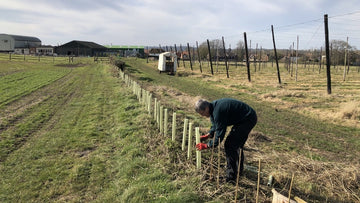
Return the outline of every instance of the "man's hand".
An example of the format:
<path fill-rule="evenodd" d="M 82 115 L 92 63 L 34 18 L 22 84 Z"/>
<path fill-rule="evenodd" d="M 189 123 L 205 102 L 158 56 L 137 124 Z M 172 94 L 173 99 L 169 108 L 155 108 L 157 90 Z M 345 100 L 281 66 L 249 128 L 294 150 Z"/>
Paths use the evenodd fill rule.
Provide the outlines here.
<path fill-rule="evenodd" d="M 208 139 L 210 135 L 209 133 L 201 136 L 200 137 L 200 141 L 203 141 Z"/>
<path fill-rule="evenodd" d="M 196 146 L 197 150 L 201 150 L 206 149 L 208 148 L 207 144 L 203 143 L 198 143 Z"/>

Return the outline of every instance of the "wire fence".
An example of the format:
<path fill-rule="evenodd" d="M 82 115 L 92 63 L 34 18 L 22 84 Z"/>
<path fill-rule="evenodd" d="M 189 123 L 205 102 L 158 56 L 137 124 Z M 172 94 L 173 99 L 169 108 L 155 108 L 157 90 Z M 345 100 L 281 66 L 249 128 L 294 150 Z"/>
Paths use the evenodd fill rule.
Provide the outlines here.
<path fill-rule="evenodd" d="M 0 61 L 17 61 L 34 62 L 49 63 L 58 64 L 60 63 L 65 64 L 70 63 L 68 64 L 77 63 L 81 63 L 88 60 L 89 58 L 90 57 L 85 57 L 65 56 L 49 56 L 37 55 L 39 56 L 34 55 L 22 54 L 4 53 L 0 53 Z M 94 56 L 96 57 L 93 57 L 94 62 L 111 62 L 111 57 L 100 57 Z"/>

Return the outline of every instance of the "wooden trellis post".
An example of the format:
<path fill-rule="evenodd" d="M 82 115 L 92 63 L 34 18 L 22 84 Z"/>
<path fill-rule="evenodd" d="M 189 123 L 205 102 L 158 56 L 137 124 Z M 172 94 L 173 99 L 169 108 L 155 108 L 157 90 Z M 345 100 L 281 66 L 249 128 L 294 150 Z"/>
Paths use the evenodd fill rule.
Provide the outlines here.
<path fill-rule="evenodd" d="M 202 68 L 200 54 L 198 46 L 198 42 L 196 40 L 196 44 L 197 50 L 198 58 L 200 69 L 201 74 L 202 72 Z"/>
<path fill-rule="evenodd" d="M 209 58 L 211 69 L 211 74 L 214 75 L 213 71 L 212 60 L 211 54 L 210 43 L 208 39 L 207 38 L 207 42 L 208 48 Z"/>
<path fill-rule="evenodd" d="M 331 79 L 330 64 L 330 60 L 329 43 L 329 39 L 328 20 L 328 16 L 326 13 L 324 16 L 325 38 L 326 54 L 327 75 L 327 90 L 328 94 L 330 94 L 332 93 L 331 86 Z"/>
<path fill-rule="evenodd" d="M 222 37 L 223 47 L 224 54 L 225 58 L 225 64 L 227 76 L 228 79 L 229 77 L 228 69 L 230 69 L 228 67 L 227 58 L 225 46 L 224 37 Z"/>
<path fill-rule="evenodd" d="M 280 70 L 279 69 L 278 59 L 276 47 L 275 40 L 273 25 L 271 25 L 272 34 L 273 42 L 275 57 L 277 69 L 278 79 L 279 84 L 281 84 Z"/>
<path fill-rule="evenodd" d="M 246 61 L 247 71 L 248 77 L 248 81 L 251 82 L 250 69 L 249 56 L 247 44 L 247 39 L 246 32 L 244 32 L 244 39 L 245 45 Z"/>
<path fill-rule="evenodd" d="M 190 50 L 189 43 L 187 43 L 188 52 L 189 54 L 189 58 L 190 66 L 191 70 L 193 70 L 192 65 L 191 53 Z"/>

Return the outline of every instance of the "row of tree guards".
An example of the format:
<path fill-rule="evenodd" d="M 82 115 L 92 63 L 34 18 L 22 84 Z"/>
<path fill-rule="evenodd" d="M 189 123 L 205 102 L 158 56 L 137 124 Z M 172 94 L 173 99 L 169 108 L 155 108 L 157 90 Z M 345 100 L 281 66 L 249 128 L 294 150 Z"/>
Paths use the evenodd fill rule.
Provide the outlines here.
<path fill-rule="evenodd" d="M 153 99 L 152 93 L 142 88 L 137 82 L 133 80 L 126 74 L 120 69 L 119 70 L 120 76 L 127 86 L 132 89 L 133 92 L 137 97 L 139 101 L 145 108 L 148 113 L 156 122 L 157 127 L 161 135 L 165 137 L 169 137 L 169 109 L 163 106 L 160 101 L 156 98 Z M 194 150 L 193 143 L 193 133 L 195 133 L 195 140 L 196 144 L 200 143 L 200 127 L 194 127 L 192 122 L 189 119 L 185 118 L 183 128 L 181 144 L 181 148 L 184 152 L 187 150 L 187 159 L 191 160 L 193 155 L 192 154 Z M 220 169 L 221 158 L 220 154 L 221 150 L 221 146 L 219 143 L 218 147 L 217 158 L 217 175 L 216 175 L 212 164 L 214 157 L 214 148 L 211 149 L 210 166 L 210 179 L 215 179 L 215 176 L 217 176 L 216 182 L 219 189 Z M 245 166 L 245 169 L 253 172 L 257 172 L 258 176 L 256 198 L 256 202 L 258 202 L 259 191 L 261 171 L 261 161 L 259 158 L 259 164 L 258 168 L 249 166 Z M 177 133 L 177 124 L 176 120 L 177 116 L 176 112 L 173 112 L 172 119 L 172 123 L 171 138 L 174 143 L 175 141 Z M 196 150 L 196 168 L 199 169 L 201 168 L 201 151 Z M 237 195 L 238 189 L 239 175 L 238 173 L 236 183 L 235 198 L 235 202 L 237 202 Z M 272 186 L 273 182 L 273 175 L 268 176 L 267 186 Z M 290 203 L 290 199 L 292 184 L 291 184 L 288 197 Z M 292 175 L 292 182 L 294 178 L 294 174 Z M 296 199 L 301 200 L 300 198 L 296 197 Z M 238 172 L 241 170 L 238 168 Z M 239 156 L 239 161 L 241 158 Z M 238 154 L 241 156 L 241 153 Z M 187 143 L 187 149 L 186 148 Z"/>
<path fill-rule="evenodd" d="M 153 99 L 153 95 L 148 91 L 142 88 L 137 82 L 133 80 L 127 75 L 122 71 L 120 69 L 120 75 L 128 87 L 130 87 L 135 95 L 136 95 L 140 103 L 144 105 L 149 114 L 151 114 L 156 122 L 157 127 L 162 135 L 166 137 L 169 136 L 169 128 L 168 130 L 169 122 L 169 109 L 161 105 L 161 101 L 156 98 Z M 192 122 L 185 118 L 184 121 L 184 125 L 182 137 L 182 141 L 181 145 L 182 151 L 186 151 L 186 142 L 187 144 L 187 158 L 191 160 L 192 154 L 194 149 L 192 145 L 193 143 L 193 134 L 195 131 L 196 143 L 200 143 L 200 127 L 194 127 Z M 171 138 L 174 142 L 176 138 L 176 130 L 177 126 L 176 119 L 176 112 L 173 112 L 172 119 L 172 123 Z M 201 151 L 196 151 L 196 165 L 198 169 L 201 168 Z"/>
<path fill-rule="evenodd" d="M 326 13 L 324 16 L 325 42 L 326 60 L 327 85 L 327 90 L 328 94 L 331 94 L 331 81 L 330 64 L 331 66 L 330 59 L 330 54 L 328 24 L 328 16 Z M 275 59 L 276 64 L 277 72 L 278 83 L 281 84 L 282 83 L 281 78 L 277 53 L 274 31 L 273 25 L 271 25 L 272 36 Z M 245 54 L 246 63 L 248 80 L 251 83 L 250 64 L 249 55 L 247 41 L 247 36 L 246 32 L 244 32 Z M 224 36 L 223 38 L 222 36 L 222 48 L 223 46 L 225 64 L 226 70 L 227 78 L 229 78 L 229 71 L 228 58 L 226 53 Z M 210 45 L 210 43 L 208 39 L 207 38 L 208 56 L 211 70 L 211 74 L 214 75 L 212 60 Z M 191 56 L 191 54 L 189 54 L 190 69 L 193 70 Z M 295 78 L 297 81 L 297 63 L 298 65 L 297 59 L 298 57 L 296 56 L 296 65 Z M 202 72 L 201 60 L 200 57 L 198 57 L 199 62 L 200 66 L 200 72 Z M 196 42 L 196 47 L 199 55 L 199 51 L 198 42 Z M 188 42 L 187 44 L 187 48 L 189 53 L 190 53 L 190 47 Z M 175 47 L 175 51 L 177 54 L 177 48 L 175 43 L 174 49 Z M 184 60 L 183 58 L 183 63 L 185 67 L 185 65 Z M 182 46 L 180 46 L 181 52 L 182 50 Z M 345 79 L 345 71 L 344 73 L 344 81 Z M 298 43 L 298 38 L 297 36 L 297 45 Z M 159 46 L 161 50 L 161 45 L 159 45 Z M 320 64 L 321 62 L 321 56 L 320 58 Z M 297 50 L 296 54 L 299 52 Z M 298 49 L 298 44 L 297 47 Z"/>

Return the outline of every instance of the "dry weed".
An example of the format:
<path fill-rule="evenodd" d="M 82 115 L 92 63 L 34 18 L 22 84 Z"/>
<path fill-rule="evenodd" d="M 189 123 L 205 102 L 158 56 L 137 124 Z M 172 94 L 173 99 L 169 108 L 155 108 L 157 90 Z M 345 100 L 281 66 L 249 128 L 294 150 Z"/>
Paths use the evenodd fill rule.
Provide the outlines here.
<path fill-rule="evenodd" d="M 360 120 L 360 102 L 356 101 L 349 101 L 351 102 L 347 102 L 340 105 L 340 110 L 338 116 L 341 118 L 357 120 Z"/>

